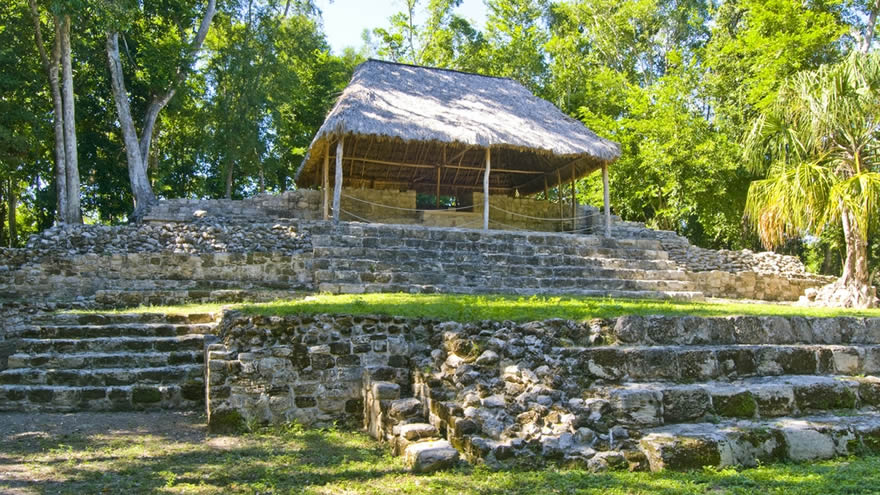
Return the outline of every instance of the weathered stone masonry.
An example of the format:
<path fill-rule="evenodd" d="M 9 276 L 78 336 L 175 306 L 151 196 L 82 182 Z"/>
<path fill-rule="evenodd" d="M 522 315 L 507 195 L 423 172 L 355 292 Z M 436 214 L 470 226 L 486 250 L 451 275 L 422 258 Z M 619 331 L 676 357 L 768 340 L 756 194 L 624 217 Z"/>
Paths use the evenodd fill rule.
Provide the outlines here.
<path fill-rule="evenodd" d="M 300 421 L 311 425 L 340 420 L 365 424 L 376 437 L 389 441 L 398 453 L 425 437 L 444 437 L 469 460 L 497 466 L 550 461 L 581 464 L 593 470 L 620 467 L 660 469 L 755 463 L 780 459 L 825 458 L 880 447 L 880 319 L 777 317 L 684 318 L 662 317 L 625 317 L 581 323 L 557 320 L 519 324 L 489 321 L 471 324 L 374 316 L 248 316 L 232 312 L 222 322 L 218 342 L 208 348 L 208 410 L 210 427 L 220 429 L 245 422 Z M 827 413 L 842 409 L 854 411 L 844 420 Z M 820 447 L 802 446 L 809 439 Z"/>
<path fill-rule="evenodd" d="M 230 416 L 263 423 L 276 423 L 295 420 L 308 424 L 321 424 L 343 419 L 359 423 L 363 410 L 361 389 L 364 369 L 372 369 L 374 378 L 395 382 L 409 390 L 410 370 L 420 354 L 428 355 L 427 348 L 434 322 L 409 320 L 384 316 L 249 316 L 237 313 L 227 313 L 218 327 L 220 341 L 207 347 L 207 397 L 209 420 L 214 427 L 228 421 Z"/>

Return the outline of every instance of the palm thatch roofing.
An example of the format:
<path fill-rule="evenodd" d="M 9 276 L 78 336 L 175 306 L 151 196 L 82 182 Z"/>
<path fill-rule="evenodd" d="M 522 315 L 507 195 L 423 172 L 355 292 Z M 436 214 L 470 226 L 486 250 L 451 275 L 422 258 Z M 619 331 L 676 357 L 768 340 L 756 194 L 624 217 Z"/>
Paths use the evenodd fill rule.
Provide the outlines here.
<path fill-rule="evenodd" d="M 447 70 L 370 60 L 360 65 L 316 135 L 296 176 L 298 187 L 321 185 L 324 156 L 329 153 L 332 180 L 337 141 L 343 137 L 343 182 L 346 187 L 396 188 L 451 195 L 461 192 L 481 190 L 487 147 L 491 149 L 490 193 L 529 195 L 587 175 L 618 157 L 620 153 L 618 144 L 598 136 L 580 122 L 567 116 L 551 103 L 537 97 L 515 80 Z"/>

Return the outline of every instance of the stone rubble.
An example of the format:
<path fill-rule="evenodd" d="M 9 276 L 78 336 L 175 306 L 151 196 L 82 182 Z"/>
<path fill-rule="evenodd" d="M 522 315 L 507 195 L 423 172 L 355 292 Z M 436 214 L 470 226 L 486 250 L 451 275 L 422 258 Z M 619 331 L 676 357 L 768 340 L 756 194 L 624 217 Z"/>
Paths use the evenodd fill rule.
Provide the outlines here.
<path fill-rule="evenodd" d="M 301 231 L 296 224 L 266 223 L 235 224 L 231 225 L 213 221 L 195 221 L 188 223 L 176 223 L 115 226 L 86 225 L 72 229 L 53 227 L 31 237 L 25 248 L 30 254 L 29 258 L 51 256 L 70 256 L 92 254 L 108 255 L 134 253 L 235 253 L 268 252 L 287 254 L 297 254 L 312 248 L 308 231 Z"/>

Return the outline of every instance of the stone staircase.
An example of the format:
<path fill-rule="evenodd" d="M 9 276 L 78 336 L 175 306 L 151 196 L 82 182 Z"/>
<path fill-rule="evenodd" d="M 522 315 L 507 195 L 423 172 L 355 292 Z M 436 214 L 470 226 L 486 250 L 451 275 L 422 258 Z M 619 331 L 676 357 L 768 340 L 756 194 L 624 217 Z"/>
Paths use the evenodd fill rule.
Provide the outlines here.
<path fill-rule="evenodd" d="M 751 317 L 704 318 L 694 317 L 628 316 L 579 324 L 556 319 L 518 325 L 489 322 L 469 325 L 442 323 L 428 364 L 424 361 L 412 371 L 414 395 L 424 407 L 423 417 L 469 461 L 500 468 L 556 462 L 590 469 L 677 470 L 732 466 L 755 466 L 761 463 L 811 460 L 880 452 L 880 319 L 860 318 Z"/>
<path fill-rule="evenodd" d="M 370 369 L 364 372 L 363 396 L 364 400 L 364 428 L 374 439 L 389 443 L 393 455 L 404 456 L 405 463 L 412 471 L 424 473 L 451 467 L 459 461 L 459 453 L 448 441 L 442 438 L 439 430 L 426 419 L 428 412 L 422 401 L 414 397 L 401 398 L 401 385 L 388 381 L 376 380 Z"/>
<path fill-rule="evenodd" d="M 594 382 L 586 394 L 608 400 L 621 436 L 618 441 L 645 454 L 651 470 L 700 468 L 704 466 L 754 466 L 761 462 L 812 460 L 880 449 L 880 326 L 876 320 L 840 319 L 769 318 L 761 320 L 744 318 L 705 320 L 691 319 L 699 325 L 689 328 L 673 318 L 621 319 L 615 329 L 618 344 L 588 348 L 578 358 Z"/>
<path fill-rule="evenodd" d="M 698 300 L 703 298 L 686 273 L 668 258 L 659 241 L 647 239 L 612 239 L 551 233 L 468 230 L 344 223 L 336 227 L 317 225 L 312 229 L 314 256 L 312 263 L 316 288 L 320 291 L 339 293 L 381 292 L 454 293 L 564 294 L 592 296 L 667 298 Z"/>
<path fill-rule="evenodd" d="M 5 369 L 0 370 L 0 411 L 88 411 L 163 409 L 200 409 L 204 403 L 204 348 L 216 325 L 215 314 L 188 314 L 180 315 L 148 314 L 54 313 L 33 318 L 6 337 L 15 350 L 7 357 Z"/>

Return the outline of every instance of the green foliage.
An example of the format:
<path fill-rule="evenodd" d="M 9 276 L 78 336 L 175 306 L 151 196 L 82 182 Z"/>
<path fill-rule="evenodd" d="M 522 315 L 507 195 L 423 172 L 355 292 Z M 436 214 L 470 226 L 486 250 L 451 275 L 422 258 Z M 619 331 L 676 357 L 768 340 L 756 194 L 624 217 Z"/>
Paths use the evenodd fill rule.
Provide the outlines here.
<path fill-rule="evenodd" d="M 193 68 L 157 122 L 148 174 L 159 197 L 243 197 L 262 191 L 276 192 L 295 187 L 292 178 L 316 129 L 365 53 L 403 62 L 437 66 L 515 78 L 598 133 L 620 143 L 623 155 L 611 168 L 613 210 L 624 218 L 679 232 L 700 246 L 730 248 L 758 248 L 758 239 L 742 226 L 749 183 L 771 168 L 747 169 L 738 150 L 752 119 L 770 108 L 785 80 L 801 70 L 814 70 L 824 63 L 840 61 L 864 40 L 875 2 L 834 0 L 622 0 L 486 0 L 486 26 L 475 25 L 457 13 L 462 0 L 406 0 L 384 26 L 372 29 L 366 49 L 334 55 L 329 50 L 314 3 L 307 0 L 236 0 L 221 2 L 199 60 L 190 60 L 186 44 L 205 4 L 203 0 L 154 1 L 52 1 L 51 10 L 73 14 L 76 105 L 84 207 L 90 220 L 109 223 L 124 221 L 132 203 L 110 91 L 103 34 L 108 25 L 118 29 L 134 119 L 139 122 L 150 100 L 170 85 L 181 62 L 192 63 Z M 5 77 L 0 82 L 0 177 L 15 176 L 21 192 L 19 231 L 31 231 L 48 226 L 53 215 L 51 102 L 46 78 L 36 53 L 25 0 L 13 0 L 0 7 L 0 59 Z M 823 234 L 817 247 L 804 249 L 824 273 L 837 267 L 838 252 Z M 836 197 L 871 197 L 879 182 L 868 174 L 836 187 Z M 592 176 L 576 184 L 579 202 L 601 204 L 601 182 Z M 878 259 L 876 239 L 868 239 L 872 260 Z"/>
<path fill-rule="evenodd" d="M 768 178 L 752 183 L 746 212 L 767 246 L 779 245 L 788 237 L 800 235 L 804 232 L 819 233 L 828 225 L 840 224 L 844 210 L 851 212 L 863 240 L 877 227 L 880 203 L 880 149 L 876 144 L 877 120 L 880 109 L 880 55 L 876 52 L 867 55 L 853 52 L 844 62 L 797 74 L 782 87 L 776 101 L 754 123 L 746 143 L 745 153 L 754 169 L 767 170 Z"/>

